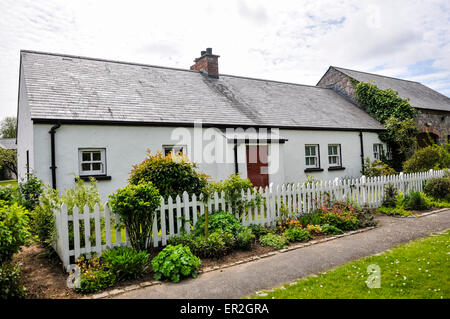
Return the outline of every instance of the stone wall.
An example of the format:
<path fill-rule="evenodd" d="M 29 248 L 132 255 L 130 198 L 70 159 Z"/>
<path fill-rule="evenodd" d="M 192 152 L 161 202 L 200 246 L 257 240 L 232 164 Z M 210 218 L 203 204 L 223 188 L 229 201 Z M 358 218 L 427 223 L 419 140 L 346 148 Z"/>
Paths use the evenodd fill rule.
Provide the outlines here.
<path fill-rule="evenodd" d="M 359 105 L 358 101 L 355 98 L 355 94 L 354 89 L 349 77 L 331 67 L 324 75 L 317 85 L 317 86 L 325 88 L 331 88 L 341 95 L 348 99 L 354 104 Z"/>

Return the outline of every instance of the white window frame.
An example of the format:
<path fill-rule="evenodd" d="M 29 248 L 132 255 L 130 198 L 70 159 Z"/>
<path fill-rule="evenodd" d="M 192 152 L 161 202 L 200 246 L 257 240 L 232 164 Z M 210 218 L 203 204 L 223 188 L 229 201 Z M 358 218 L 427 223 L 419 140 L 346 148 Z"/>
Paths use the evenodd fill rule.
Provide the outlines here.
<path fill-rule="evenodd" d="M 104 175 L 106 175 L 106 149 L 104 148 L 80 148 L 79 151 L 79 175 L 81 176 Z M 92 154 L 92 153 L 96 152 L 100 152 L 100 160 L 94 160 Z M 83 153 L 91 153 L 90 158 L 89 160 L 83 160 Z M 93 170 L 92 168 L 92 164 L 100 164 L 100 170 Z M 89 170 L 84 170 L 83 168 L 83 164 L 91 164 L 91 169 Z"/>
<path fill-rule="evenodd" d="M 185 156 L 187 156 L 187 151 L 186 153 L 187 148 L 186 145 L 162 145 L 163 149 L 163 155 L 166 156 L 166 150 L 169 150 L 170 148 L 170 152 L 173 152 L 174 154 L 178 154 L 178 153 L 181 149 L 182 154 Z"/>
<path fill-rule="evenodd" d="M 375 143 L 374 145 L 373 143 L 373 150 L 374 160 L 381 160 L 381 157 L 383 153 L 383 144 L 379 143 Z"/>
<path fill-rule="evenodd" d="M 320 168 L 320 165 L 319 144 L 305 144 L 305 167 L 308 168 Z M 309 147 L 314 147 L 315 151 L 315 155 L 311 155 L 311 151 L 309 155 L 307 153 L 307 148 L 311 148 Z M 307 165 L 307 159 L 310 158 L 315 158 L 315 164 L 311 165 L 312 164 Z"/>
<path fill-rule="evenodd" d="M 342 166 L 341 151 L 341 145 L 339 144 L 328 144 L 328 163 L 330 167 L 340 167 Z M 336 147 L 336 154 L 333 153 L 332 155 L 330 152 L 330 147 Z M 336 163 L 331 163 L 331 158 L 336 158 Z"/>

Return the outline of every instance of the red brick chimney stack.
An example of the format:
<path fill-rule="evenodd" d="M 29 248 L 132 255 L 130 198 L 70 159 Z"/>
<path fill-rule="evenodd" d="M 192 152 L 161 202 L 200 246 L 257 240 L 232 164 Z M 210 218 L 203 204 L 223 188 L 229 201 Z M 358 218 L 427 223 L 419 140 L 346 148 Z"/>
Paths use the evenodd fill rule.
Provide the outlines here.
<path fill-rule="evenodd" d="M 218 58 L 221 56 L 212 54 L 212 48 L 207 48 L 206 51 L 201 51 L 201 56 L 193 61 L 196 63 L 190 67 L 191 70 L 195 70 L 206 73 L 207 75 L 211 77 L 217 78 L 219 77 L 218 66 Z"/>

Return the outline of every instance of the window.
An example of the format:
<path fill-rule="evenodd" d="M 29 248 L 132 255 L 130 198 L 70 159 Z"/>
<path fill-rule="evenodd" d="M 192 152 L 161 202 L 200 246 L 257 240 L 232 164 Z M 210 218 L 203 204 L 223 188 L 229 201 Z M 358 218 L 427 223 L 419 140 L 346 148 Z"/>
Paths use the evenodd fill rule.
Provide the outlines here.
<path fill-rule="evenodd" d="M 105 149 L 79 149 L 79 161 L 80 165 L 79 166 L 80 176 L 82 175 L 86 176 L 87 175 L 106 175 L 106 168 Z"/>
<path fill-rule="evenodd" d="M 376 160 L 381 160 L 381 157 L 383 153 L 383 145 L 381 144 L 373 144 L 373 148 L 374 158 Z"/>
<path fill-rule="evenodd" d="M 181 145 L 163 145 L 164 153 L 165 157 L 166 156 L 172 152 L 177 155 L 181 154 L 182 155 L 186 153 L 185 150 L 185 146 Z"/>
<path fill-rule="evenodd" d="M 340 144 L 329 144 L 328 147 L 328 161 L 329 165 L 335 167 L 339 167 L 342 165 L 341 162 L 341 148 Z"/>
<path fill-rule="evenodd" d="M 318 168 L 320 167 L 319 154 L 319 145 L 305 145 L 305 162 L 306 168 Z"/>

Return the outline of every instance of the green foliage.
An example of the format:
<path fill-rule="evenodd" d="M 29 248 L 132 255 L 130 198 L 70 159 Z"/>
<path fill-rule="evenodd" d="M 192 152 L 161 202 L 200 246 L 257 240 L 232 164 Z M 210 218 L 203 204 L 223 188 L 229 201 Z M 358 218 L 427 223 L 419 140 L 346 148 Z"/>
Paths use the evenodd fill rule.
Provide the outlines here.
<path fill-rule="evenodd" d="M 20 196 L 18 193 L 17 187 L 7 186 L 0 186 L 0 201 L 2 201 L 7 205 L 12 205 L 13 203 L 18 201 L 18 199 Z"/>
<path fill-rule="evenodd" d="M 404 204 L 406 209 L 413 210 L 424 210 L 430 208 L 430 206 L 427 202 L 425 198 L 422 194 L 421 192 L 413 192 L 415 191 L 408 193 L 406 197 L 405 198 Z"/>
<path fill-rule="evenodd" d="M 54 189 L 50 188 L 45 188 L 40 198 L 40 205 L 35 209 L 33 213 L 33 217 L 31 225 L 32 232 L 36 235 L 41 243 L 46 246 L 49 247 L 56 243 L 56 237 L 55 216 L 53 212 L 61 205 L 61 200 L 58 191 Z"/>
<path fill-rule="evenodd" d="M 246 250 L 251 250 L 255 241 L 255 236 L 252 232 L 252 230 L 248 227 L 246 227 L 236 235 L 236 246 L 241 249 Z"/>
<path fill-rule="evenodd" d="M 446 144 L 442 145 L 433 145 L 422 148 L 417 150 L 408 160 L 403 163 L 403 171 L 407 173 L 420 172 L 427 171 L 431 169 L 439 170 L 440 169 L 445 169 L 450 167 L 450 144 Z"/>
<path fill-rule="evenodd" d="M 384 195 L 383 199 L 382 206 L 389 207 L 395 207 L 396 205 L 396 201 L 398 193 L 398 192 L 397 188 L 390 184 L 389 184 L 385 187 L 384 191 Z"/>
<path fill-rule="evenodd" d="M 343 231 L 340 229 L 332 225 L 326 224 L 325 224 L 321 226 L 323 234 L 327 234 L 336 235 L 343 234 Z"/>
<path fill-rule="evenodd" d="M 371 83 L 360 82 L 354 86 L 356 97 L 360 103 L 367 111 L 371 115 L 385 125 L 387 131 L 380 134 L 380 139 L 387 143 L 393 147 L 393 157 L 392 164 L 400 163 L 408 157 L 415 145 L 415 137 L 418 132 L 413 120 L 419 112 L 409 104 L 408 100 L 398 96 L 398 93 L 390 89 L 383 90 Z"/>
<path fill-rule="evenodd" d="M 118 189 L 116 193 L 109 196 L 112 211 L 120 216 L 120 222 L 126 227 L 132 247 L 138 250 L 144 250 L 152 235 L 152 229 L 154 218 L 159 218 L 155 212 L 160 204 L 160 194 L 157 188 L 153 186 L 152 182 L 142 182 L 136 185 L 130 184 L 121 189 Z"/>
<path fill-rule="evenodd" d="M 361 211 L 359 213 L 357 217 L 359 221 L 359 227 L 362 228 L 369 227 L 373 227 L 377 225 L 377 223 L 374 219 L 374 210 L 369 208 L 370 207 L 363 207 Z"/>
<path fill-rule="evenodd" d="M 396 173 L 396 171 L 391 167 L 387 164 L 382 162 L 383 161 L 377 160 L 371 162 L 369 157 L 367 157 L 364 163 L 362 172 L 366 177 L 383 176 L 392 175 Z"/>
<path fill-rule="evenodd" d="M 350 212 L 344 212 L 340 213 L 328 212 L 323 215 L 323 223 L 335 226 L 340 229 L 345 230 L 354 230 L 358 229 L 359 225 L 359 221 L 357 217 L 353 214 Z"/>
<path fill-rule="evenodd" d="M 43 191 L 44 185 L 35 175 L 29 173 L 28 178 L 25 182 L 23 181 L 19 182 L 18 186 L 21 197 L 20 202 L 21 205 L 31 212 L 39 205 L 39 198 Z"/>
<path fill-rule="evenodd" d="M 269 234 L 264 235 L 259 238 L 259 241 L 262 246 L 268 246 L 272 247 L 276 249 L 282 249 L 287 247 L 288 243 L 288 239 L 284 236 L 271 233 L 267 233 Z"/>
<path fill-rule="evenodd" d="M 207 176 L 196 171 L 197 165 L 191 162 L 184 156 L 179 156 L 175 154 L 170 154 L 163 156 L 160 152 L 153 156 L 148 152 L 147 158 L 142 163 L 133 166 L 129 180 L 130 183 L 137 185 L 142 181 L 147 182 L 151 182 L 158 187 L 160 194 L 165 198 L 171 196 L 174 200 L 177 195 L 181 196 L 184 191 L 190 194 L 195 194 L 198 196 L 204 193 L 208 183 Z"/>
<path fill-rule="evenodd" d="M 227 212 L 223 211 L 216 211 L 208 215 L 208 228 L 210 233 L 215 232 L 218 230 L 222 230 L 228 233 L 235 235 L 242 229 L 242 225 L 238 219 L 233 215 Z M 204 234 L 205 226 L 205 215 L 203 215 L 197 219 L 194 229 L 194 234 L 199 235 Z"/>
<path fill-rule="evenodd" d="M 97 186 L 97 182 L 95 178 L 91 177 L 89 183 L 84 182 L 81 178 L 77 177 L 76 176 L 75 181 L 74 188 L 70 188 L 66 189 L 65 193 L 61 199 L 66 205 L 68 209 L 69 214 L 71 214 L 75 205 L 81 209 L 86 205 L 89 207 L 90 212 L 94 212 L 94 206 L 98 204 L 101 212 L 104 208 L 101 201 Z"/>
<path fill-rule="evenodd" d="M 434 199 L 450 201 L 450 177 L 444 177 L 442 178 L 434 178 L 427 181 L 424 188 L 424 193 L 434 198 Z"/>
<path fill-rule="evenodd" d="M 249 200 L 242 197 L 242 190 L 246 195 L 249 189 L 251 194 L 255 192 L 253 186 L 250 180 L 241 178 L 239 174 L 232 174 L 226 179 L 222 182 L 210 182 L 209 186 L 209 190 L 210 196 L 215 192 L 219 194 L 223 191 L 225 195 L 225 201 L 231 206 L 233 213 L 238 213 L 241 218 L 247 209 L 256 205 L 259 205 L 261 200 L 259 197 L 255 199 Z"/>
<path fill-rule="evenodd" d="M 322 215 L 320 211 L 315 211 L 313 212 L 308 214 L 304 214 L 297 218 L 303 228 L 306 228 L 308 224 L 309 225 L 320 225 L 322 222 Z"/>
<path fill-rule="evenodd" d="M 17 150 L 15 149 L 4 149 L 0 147 L 0 169 L 8 169 L 17 175 Z"/>
<path fill-rule="evenodd" d="M 94 270 L 89 270 L 80 274 L 80 287 L 74 289 L 78 292 L 87 294 L 90 293 L 94 293 L 105 289 L 113 286 L 116 282 L 116 278 L 114 274 L 110 271 L 103 269 L 92 269 Z"/>
<path fill-rule="evenodd" d="M 103 252 L 102 256 L 104 260 L 104 264 L 106 269 L 110 270 L 116 277 L 118 281 L 130 279 L 135 279 L 143 276 L 149 265 L 149 254 L 145 251 L 138 251 L 131 247 L 117 247 Z"/>
<path fill-rule="evenodd" d="M 17 130 L 17 118 L 15 117 L 5 117 L 2 121 L 0 125 L 0 136 L 3 138 L 16 138 Z"/>
<path fill-rule="evenodd" d="M 377 212 L 380 213 L 392 216 L 410 216 L 414 215 L 410 212 L 401 207 L 385 207 L 383 206 L 379 208 L 378 207 Z"/>
<path fill-rule="evenodd" d="M 297 242 L 306 241 L 312 239 L 312 238 L 308 230 L 303 229 L 298 227 L 291 227 L 293 228 L 289 228 L 284 231 L 284 236 L 291 242 Z"/>
<path fill-rule="evenodd" d="M 20 266 L 12 264 L 6 263 L 0 264 L 0 300 L 11 299 L 21 299 L 25 297 L 26 291 L 24 287 L 20 281 L 21 274 L 21 270 Z"/>
<path fill-rule="evenodd" d="M 321 235 L 323 232 L 321 225 L 307 225 L 306 229 L 310 234 L 315 235 Z"/>
<path fill-rule="evenodd" d="M 0 206 L 0 264 L 10 260 L 14 254 L 20 250 L 21 246 L 26 245 L 31 233 L 28 232 L 29 222 L 28 212 L 21 206 L 16 203 L 10 206 L 6 205 Z"/>
<path fill-rule="evenodd" d="M 191 276 L 195 278 L 197 277 L 198 272 L 201 262 L 199 258 L 193 255 L 189 248 L 182 245 L 172 246 L 173 245 L 168 245 L 151 261 L 154 273 L 154 279 L 159 280 L 162 278 L 167 278 L 174 282 L 179 282 L 184 277 Z"/>
<path fill-rule="evenodd" d="M 270 231 L 269 229 L 261 225 L 254 224 L 250 224 L 248 227 L 252 232 L 255 236 L 255 237 L 258 241 L 260 237 L 269 233 Z"/>

